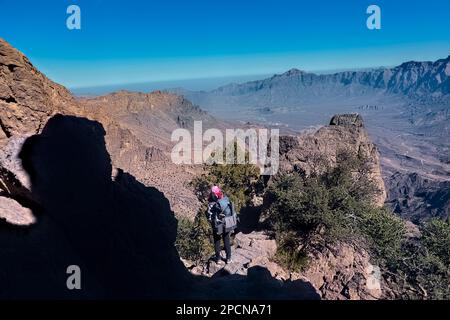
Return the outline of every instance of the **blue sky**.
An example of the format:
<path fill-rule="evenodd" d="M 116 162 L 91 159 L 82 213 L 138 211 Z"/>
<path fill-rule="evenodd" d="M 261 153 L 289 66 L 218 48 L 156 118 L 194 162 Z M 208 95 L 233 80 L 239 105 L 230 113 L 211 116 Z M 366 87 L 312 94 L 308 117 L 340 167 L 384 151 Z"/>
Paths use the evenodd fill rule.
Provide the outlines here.
<path fill-rule="evenodd" d="M 27 55 L 36 66 L 54 80 L 69 87 L 77 87 L 151 81 L 165 81 L 195 78 L 222 77 L 278 73 L 294 67 L 310 71 L 317 71 L 395 65 L 408 60 L 433 60 L 450 55 L 450 0 L 407 1 L 403 0 L 333 0 L 327 1 L 275 0 L 129 0 L 125 1 L 103 0 L 86 0 L 22 1 L 0 0 L 0 36 Z M 366 25 L 366 9 L 371 3 L 381 6 L 382 30 L 367 30 Z M 81 9 L 81 30 L 70 31 L 66 27 L 66 10 L 69 4 L 77 4 Z"/>

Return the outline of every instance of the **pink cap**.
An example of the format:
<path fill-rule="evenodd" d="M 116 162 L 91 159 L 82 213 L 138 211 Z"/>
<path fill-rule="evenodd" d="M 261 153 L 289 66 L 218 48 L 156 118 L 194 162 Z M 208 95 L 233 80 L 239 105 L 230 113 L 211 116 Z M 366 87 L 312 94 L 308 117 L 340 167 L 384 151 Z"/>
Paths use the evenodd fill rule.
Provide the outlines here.
<path fill-rule="evenodd" d="M 211 190 L 211 192 L 219 198 L 221 198 L 222 194 L 222 192 L 218 186 L 213 186 Z"/>

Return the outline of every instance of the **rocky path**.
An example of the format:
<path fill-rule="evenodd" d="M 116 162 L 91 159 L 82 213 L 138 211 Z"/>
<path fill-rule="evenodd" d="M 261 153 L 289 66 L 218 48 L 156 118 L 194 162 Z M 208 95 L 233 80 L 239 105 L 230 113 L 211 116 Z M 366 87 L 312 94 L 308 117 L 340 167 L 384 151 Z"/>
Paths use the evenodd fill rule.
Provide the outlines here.
<path fill-rule="evenodd" d="M 198 299 L 302 299 L 320 299 L 320 295 L 310 283 L 301 279 L 291 281 L 288 274 L 269 259 L 275 254 L 276 246 L 275 241 L 263 232 L 253 232 L 248 234 L 238 233 L 235 237 L 232 249 L 232 263 L 228 264 L 222 263 L 217 264 L 212 261 L 205 265 L 191 268 L 191 273 L 200 276 L 197 284 L 190 292 L 192 297 Z"/>
<path fill-rule="evenodd" d="M 289 279 L 289 275 L 275 263 L 270 260 L 275 253 L 276 249 L 276 245 L 275 240 L 263 232 L 251 232 L 253 233 L 246 234 L 240 233 L 236 234 L 232 248 L 232 263 L 226 265 L 224 262 L 218 263 L 210 261 L 205 266 L 198 266 L 192 269 L 192 273 L 212 277 L 216 277 L 235 274 L 245 276 L 248 274 L 248 269 L 257 266 L 265 268 L 270 272 L 271 276 L 279 280 L 285 280 Z M 221 256 L 225 256 L 224 251 Z"/>
<path fill-rule="evenodd" d="M 347 299 L 378 299 L 381 295 L 381 285 L 376 276 L 376 266 L 370 264 L 368 255 L 365 251 L 357 250 L 351 246 L 342 244 L 333 250 L 324 250 L 324 252 L 313 252 L 310 257 L 311 261 L 309 268 L 301 273 L 290 273 L 271 260 L 276 251 L 276 241 L 265 233 L 254 231 L 248 234 L 240 233 L 236 234 L 232 248 L 232 263 L 227 264 L 223 262 L 218 264 L 212 261 L 204 265 L 189 268 L 192 274 L 202 276 L 204 283 L 201 294 L 207 292 L 207 296 L 199 295 L 198 298 L 239 298 L 264 297 L 270 299 L 284 298 L 289 299 L 314 299 L 321 298 L 334 300 Z M 226 255 L 222 251 L 222 256 Z"/>

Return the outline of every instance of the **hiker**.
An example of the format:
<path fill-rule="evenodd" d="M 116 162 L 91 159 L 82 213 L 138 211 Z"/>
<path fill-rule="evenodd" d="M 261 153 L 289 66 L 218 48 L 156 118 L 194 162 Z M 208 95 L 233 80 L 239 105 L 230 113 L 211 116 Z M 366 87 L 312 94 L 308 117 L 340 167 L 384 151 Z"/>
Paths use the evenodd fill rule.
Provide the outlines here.
<path fill-rule="evenodd" d="M 230 237 L 237 225 L 237 217 L 232 204 L 228 197 L 225 196 L 218 186 L 213 186 L 208 201 L 208 209 L 207 214 L 208 220 L 211 224 L 213 232 L 215 255 L 214 260 L 217 264 L 223 260 L 220 254 L 221 250 L 221 239 L 223 239 L 226 253 L 226 263 L 228 264 L 232 262 L 231 255 L 231 250 Z"/>

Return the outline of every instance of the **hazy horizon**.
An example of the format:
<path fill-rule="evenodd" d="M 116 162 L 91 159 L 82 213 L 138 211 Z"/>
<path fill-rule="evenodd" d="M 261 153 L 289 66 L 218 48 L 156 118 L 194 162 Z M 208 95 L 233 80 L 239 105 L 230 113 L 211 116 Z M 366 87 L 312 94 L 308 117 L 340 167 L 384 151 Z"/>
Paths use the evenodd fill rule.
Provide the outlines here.
<path fill-rule="evenodd" d="M 243 83 L 251 81 L 263 80 L 277 74 L 281 74 L 292 69 L 297 69 L 316 74 L 330 74 L 348 71 L 356 71 L 371 70 L 379 68 L 389 68 L 395 65 L 357 68 L 349 68 L 326 70 L 313 70 L 309 71 L 294 67 L 275 73 L 244 75 L 240 75 L 224 77 L 214 77 L 183 79 L 178 79 L 162 81 L 147 81 L 131 83 L 124 82 L 122 83 L 89 86 L 67 87 L 75 96 L 95 96 L 102 95 L 122 90 L 140 92 L 149 92 L 157 90 L 167 90 L 182 89 L 192 91 L 208 91 L 216 89 L 222 86 L 234 83 Z"/>
<path fill-rule="evenodd" d="M 305 70 L 351 69 L 395 65 L 411 60 L 433 60 L 448 56 L 450 49 L 449 1 L 429 0 L 426 5 L 405 0 L 378 0 L 376 4 L 381 8 L 381 29 L 368 29 L 366 22 L 369 16 L 366 11 L 373 3 L 368 0 L 350 0 L 345 5 L 338 1 L 324 0 L 315 2 L 292 0 L 267 1 L 259 0 L 217 2 L 204 0 L 189 2 L 178 0 L 155 2 L 130 0 L 125 4 L 117 0 L 78 0 L 76 4 L 80 10 L 80 29 L 72 30 L 66 26 L 68 6 L 74 4 L 67 0 L 48 3 L 32 1 L 20 2 L 0 0 L 0 5 L 5 12 L 20 12 L 20 16 L 5 14 L 0 21 L 1 37 L 25 54 L 35 66 L 53 80 L 69 88 L 112 86 L 122 83 L 145 83 L 178 82 L 182 79 L 200 79 L 237 78 L 280 73 L 294 67 Z"/>

